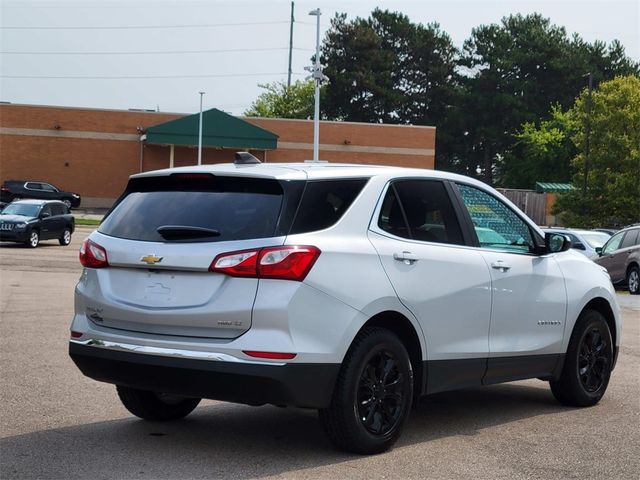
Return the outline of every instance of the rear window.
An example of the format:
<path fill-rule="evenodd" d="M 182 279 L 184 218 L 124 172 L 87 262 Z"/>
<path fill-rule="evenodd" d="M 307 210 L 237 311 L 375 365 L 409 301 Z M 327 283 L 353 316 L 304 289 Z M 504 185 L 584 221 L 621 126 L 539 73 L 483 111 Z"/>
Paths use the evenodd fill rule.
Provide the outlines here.
<path fill-rule="evenodd" d="M 99 231 L 105 235 L 134 240 L 164 242 L 228 241 L 272 237 L 276 231 L 283 201 L 283 190 L 278 181 L 269 179 L 218 177 L 207 174 L 176 174 L 166 177 L 147 177 L 131 180 L 125 194 L 99 227 Z"/>

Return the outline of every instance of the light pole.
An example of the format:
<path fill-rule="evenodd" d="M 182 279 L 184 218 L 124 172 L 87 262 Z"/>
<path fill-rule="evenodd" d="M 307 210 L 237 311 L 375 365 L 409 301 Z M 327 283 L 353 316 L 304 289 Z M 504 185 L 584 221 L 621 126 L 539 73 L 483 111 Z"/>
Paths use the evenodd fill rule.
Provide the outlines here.
<path fill-rule="evenodd" d="M 320 64 L 320 22 L 321 10 L 318 8 L 308 13 L 312 16 L 316 16 L 317 20 L 316 39 L 316 49 L 315 64 L 312 70 L 312 77 L 315 81 L 315 93 L 314 116 L 314 134 L 313 157 L 314 162 L 319 162 L 319 126 L 320 104 L 320 87 L 322 80 L 328 80 L 328 78 L 322 74 L 322 68 Z"/>
<path fill-rule="evenodd" d="M 198 165 L 202 165 L 202 142 L 203 120 L 203 112 L 202 108 L 203 102 L 203 96 L 205 92 L 201 91 L 200 93 L 199 91 L 200 99 L 199 124 L 198 141 Z"/>
<path fill-rule="evenodd" d="M 588 77 L 588 94 L 586 108 L 586 114 L 584 148 L 584 170 L 583 193 L 585 200 L 587 195 L 588 185 L 589 159 L 590 147 L 591 114 L 592 104 L 593 76 L 591 72 L 584 75 Z"/>

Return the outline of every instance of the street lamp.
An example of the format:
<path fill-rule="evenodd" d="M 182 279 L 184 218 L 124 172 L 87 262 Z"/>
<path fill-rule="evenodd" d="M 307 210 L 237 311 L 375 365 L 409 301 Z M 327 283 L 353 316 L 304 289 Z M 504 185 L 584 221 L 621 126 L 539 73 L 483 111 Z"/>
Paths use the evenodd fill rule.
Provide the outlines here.
<path fill-rule="evenodd" d="M 319 126 L 320 104 L 320 87 L 322 80 L 323 82 L 329 79 L 323 75 L 320 63 L 320 22 L 321 10 L 318 8 L 308 13 L 312 16 L 316 16 L 317 20 L 316 39 L 316 50 L 315 63 L 311 70 L 312 72 L 311 78 L 315 80 L 315 91 L 314 114 L 314 134 L 313 157 L 314 162 L 319 162 Z"/>
<path fill-rule="evenodd" d="M 198 141 L 198 165 L 202 165 L 202 142 L 203 120 L 203 113 L 202 109 L 203 101 L 203 95 L 206 93 L 202 91 L 200 93 L 199 91 L 200 99 L 199 124 Z"/>

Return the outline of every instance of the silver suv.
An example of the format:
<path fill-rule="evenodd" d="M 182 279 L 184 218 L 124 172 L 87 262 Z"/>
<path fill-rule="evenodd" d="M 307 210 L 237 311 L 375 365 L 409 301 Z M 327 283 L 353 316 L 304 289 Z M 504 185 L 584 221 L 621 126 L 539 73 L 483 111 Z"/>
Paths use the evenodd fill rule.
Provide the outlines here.
<path fill-rule="evenodd" d="M 605 270 L 569 248 L 570 243 L 564 235 L 545 234 L 498 192 L 471 178 L 428 170 L 318 163 L 282 164 L 247 164 L 245 155 L 235 164 L 179 168 L 134 175 L 120 198 L 98 229 L 84 242 L 79 258 L 85 267 L 75 291 L 75 315 L 71 324 L 70 355 L 85 376 L 116 385 L 120 399 L 131 413 L 148 420 L 174 420 L 188 415 L 203 397 L 255 405 L 269 404 L 317 409 L 326 432 L 337 447 L 362 454 L 385 451 L 398 439 L 411 407 L 420 396 L 449 390 L 537 377 L 550 382 L 554 396 L 565 405 L 586 406 L 599 402 L 607 387 L 620 344 L 620 314 L 611 282 Z"/>

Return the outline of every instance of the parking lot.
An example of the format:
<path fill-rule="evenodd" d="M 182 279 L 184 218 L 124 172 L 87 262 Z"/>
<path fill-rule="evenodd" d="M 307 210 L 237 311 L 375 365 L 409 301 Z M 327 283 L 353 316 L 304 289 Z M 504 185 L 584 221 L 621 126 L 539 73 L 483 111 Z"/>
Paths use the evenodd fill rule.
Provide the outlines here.
<path fill-rule="evenodd" d="M 618 297 L 623 309 L 623 334 L 619 360 L 607 393 L 599 405 L 584 410 L 562 407 L 553 399 L 547 383 L 534 380 L 435 395 L 423 401 L 412 413 L 404 433 L 392 452 L 366 458 L 335 451 L 322 431 L 314 411 L 235 405 L 206 400 L 188 419 L 168 424 L 144 422 L 131 416 L 119 402 L 114 387 L 84 378 L 67 356 L 68 329 L 73 310 L 73 289 L 81 270 L 77 257 L 79 245 L 91 229 L 79 228 L 68 247 L 60 247 L 57 241 L 45 241 L 36 250 L 5 243 L 0 250 L 0 373 L 1 389 L 0 428 L 0 478 L 115 478 L 433 478 L 506 479 L 529 478 L 589 478 L 616 479 L 639 478 L 640 469 L 640 297 L 621 292 Z"/>

